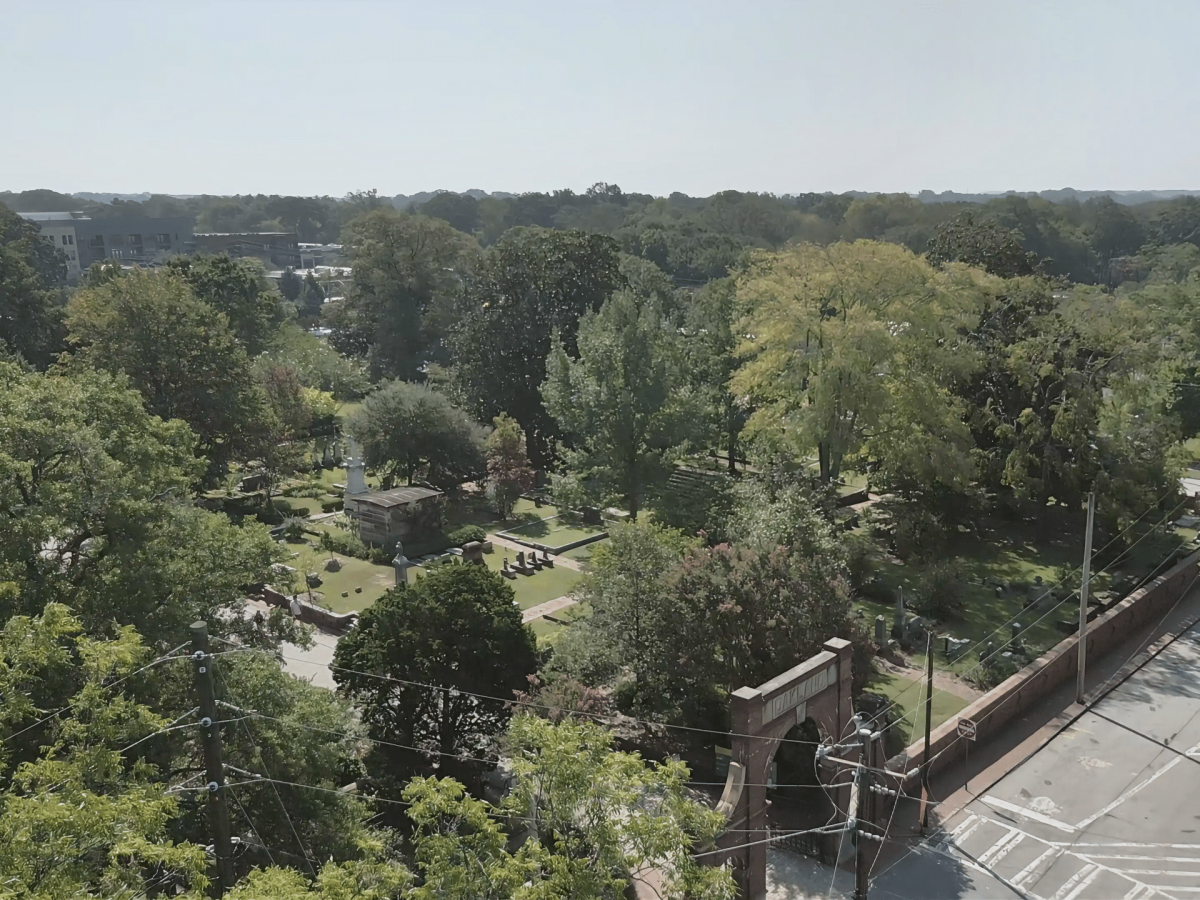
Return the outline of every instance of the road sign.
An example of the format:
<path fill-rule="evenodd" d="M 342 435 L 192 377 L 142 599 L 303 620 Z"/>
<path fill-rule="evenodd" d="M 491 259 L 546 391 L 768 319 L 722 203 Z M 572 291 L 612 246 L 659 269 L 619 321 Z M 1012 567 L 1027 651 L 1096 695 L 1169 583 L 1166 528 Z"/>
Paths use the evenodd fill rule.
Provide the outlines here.
<path fill-rule="evenodd" d="M 976 723 L 969 719 L 963 718 L 958 720 L 957 727 L 957 732 L 959 737 L 967 739 L 971 741 L 975 741 L 977 736 L 977 728 Z"/>

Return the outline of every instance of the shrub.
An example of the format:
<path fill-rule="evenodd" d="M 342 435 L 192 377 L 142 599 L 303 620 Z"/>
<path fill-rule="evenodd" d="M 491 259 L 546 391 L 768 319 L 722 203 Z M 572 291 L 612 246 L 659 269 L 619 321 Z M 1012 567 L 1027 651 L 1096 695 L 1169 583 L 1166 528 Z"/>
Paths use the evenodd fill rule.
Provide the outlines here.
<path fill-rule="evenodd" d="M 918 596 L 913 606 L 924 615 L 939 620 L 948 619 L 962 609 L 964 602 L 964 582 L 961 569 L 955 562 L 942 562 L 930 565 L 921 572 L 918 584 Z"/>
<path fill-rule="evenodd" d="M 283 533 L 285 540 L 292 543 L 296 543 L 304 541 L 305 537 L 305 531 L 303 521 L 294 518 L 289 520 L 284 528 Z"/>
<path fill-rule="evenodd" d="M 343 501 L 340 499 L 332 499 L 322 501 L 321 506 L 322 512 L 326 513 L 335 512 L 343 508 Z"/>
<path fill-rule="evenodd" d="M 477 525 L 465 525 L 447 532 L 445 538 L 450 542 L 450 546 L 462 546 L 468 543 L 475 541 L 481 542 L 486 540 L 486 533 L 484 529 Z"/>
<path fill-rule="evenodd" d="M 361 559 L 371 559 L 371 550 L 358 537 L 343 531 L 327 531 L 322 533 L 321 546 L 326 552 L 339 553 L 343 555 Z"/>

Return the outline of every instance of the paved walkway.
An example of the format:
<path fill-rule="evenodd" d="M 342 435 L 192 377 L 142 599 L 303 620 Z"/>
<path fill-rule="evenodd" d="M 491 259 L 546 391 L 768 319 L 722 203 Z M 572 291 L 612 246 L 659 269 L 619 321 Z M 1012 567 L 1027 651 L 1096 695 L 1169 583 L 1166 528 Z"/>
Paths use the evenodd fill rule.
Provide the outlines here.
<path fill-rule="evenodd" d="M 563 596 L 523 610 L 523 623 L 527 624 L 537 619 L 577 604 L 579 601 L 569 596 Z"/>
<path fill-rule="evenodd" d="M 494 543 L 494 545 L 508 548 L 517 551 L 522 551 L 526 553 L 533 552 L 531 548 L 527 546 L 504 538 L 494 533 L 489 533 L 486 538 Z M 554 566 L 560 566 L 577 571 L 583 571 L 581 564 L 575 560 L 562 556 L 553 556 Z"/>

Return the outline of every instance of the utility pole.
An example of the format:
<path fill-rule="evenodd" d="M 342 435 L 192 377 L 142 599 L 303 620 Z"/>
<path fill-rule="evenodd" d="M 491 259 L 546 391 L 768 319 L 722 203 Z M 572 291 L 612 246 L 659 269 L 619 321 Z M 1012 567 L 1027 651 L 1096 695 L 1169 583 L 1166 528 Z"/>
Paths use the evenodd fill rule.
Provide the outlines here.
<path fill-rule="evenodd" d="M 1093 529 L 1095 505 L 1095 492 L 1089 492 L 1088 499 L 1084 554 L 1080 600 L 1077 659 L 1078 658 L 1076 702 L 1082 704 L 1084 699 L 1087 644 L 1087 608 L 1091 567 Z"/>
<path fill-rule="evenodd" d="M 871 729 L 865 727 L 859 730 L 859 737 L 863 747 L 861 764 L 857 770 L 857 803 L 854 811 L 856 839 L 856 870 L 854 900 L 867 900 L 869 876 L 873 855 L 867 848 L 868 842 L 875 838 L 874 834 L 868 832 L 864 825 L 873 821 L 872 812 L 874 804 L 873 779 L 874 753 Z"/>
<path fill-rule="evenodd" d="M 925 707 L 925 736 L 922 782 L 922 806 L 921 833 L 924 834 L 928 826 L 930 793 L 929 786 L 929 770 L 931 758 L 930 746 L 931 742 L 931 727 L 933 684 L 933 663 L 932 630 L 927 635 L 927 669 Z"/>
<path fill-rule="evenodd" d="M 191 638 L 196 674 L 196 689 L 198 694 L 207 782 L 210 828 L 213 835 L 217 872 L 217 896 L 221 897 L 235 883 L 229 817 L 225 797 L 221 736 L 214 684 L 213 657 L 209 649 L 209 639 L 206 621 L 196 621 L 190 627 Z"/>

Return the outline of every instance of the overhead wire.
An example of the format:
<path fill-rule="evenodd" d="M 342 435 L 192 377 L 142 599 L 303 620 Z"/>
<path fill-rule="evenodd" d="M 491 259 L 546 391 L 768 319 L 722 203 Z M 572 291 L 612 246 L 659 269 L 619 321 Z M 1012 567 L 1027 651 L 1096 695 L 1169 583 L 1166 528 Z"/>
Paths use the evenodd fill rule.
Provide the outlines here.
<path fill-rule="evenodd" d="M 305 857 L 311 876 L 316 877 L 316 868 L 313 864 L 308 852 L 296 829 L 278 788 L 272 782 L 272 788 L 283 815 L 301 853 Z M 240 721 L 246 734 L 257 753 L 261 763 L 268 776 L 270 776 L 265 757 L 254 738 L 245 720 L 248 716 L 244 716 L 234 721 Z M 233 701 L 234 697 L 227 681 L 218 667 L 213 667 L 217 677 L 224 686 L 226 695 Z"/>

